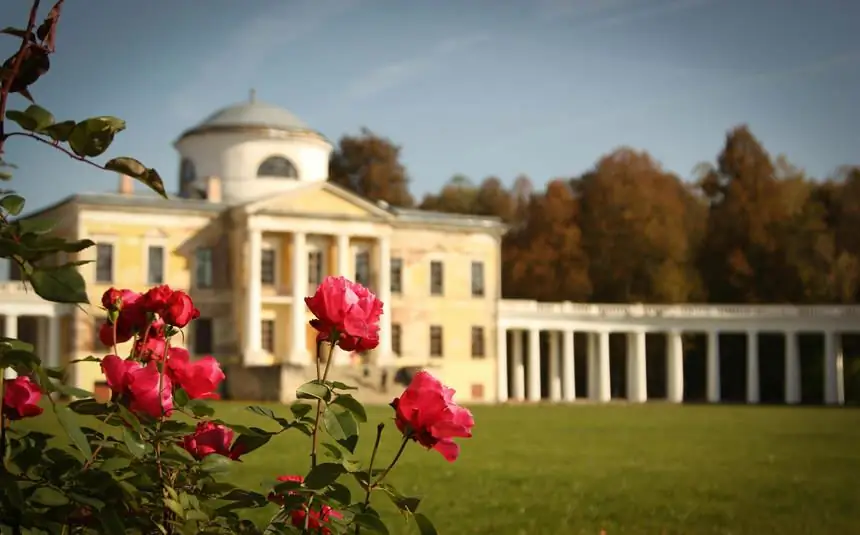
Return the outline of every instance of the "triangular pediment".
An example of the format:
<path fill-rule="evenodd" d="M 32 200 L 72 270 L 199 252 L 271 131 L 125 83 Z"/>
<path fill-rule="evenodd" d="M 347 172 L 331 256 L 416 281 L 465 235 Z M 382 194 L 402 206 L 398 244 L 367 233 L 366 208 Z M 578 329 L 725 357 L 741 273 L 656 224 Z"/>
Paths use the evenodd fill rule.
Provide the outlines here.
<path fill-rule="evenodd" d="M 329 216 L 340 218 L 352 218 L 386 220 L 394 218 L 390 212 L 377 204 L 353 193 L 346 189 L 328 182 L 322 182 L 298 186 L 291 190 L 283 192 L 249 203 L 245 207 L 246 213 L 253 214 L 288 215 L 292 214 L 321 217 Z"/>

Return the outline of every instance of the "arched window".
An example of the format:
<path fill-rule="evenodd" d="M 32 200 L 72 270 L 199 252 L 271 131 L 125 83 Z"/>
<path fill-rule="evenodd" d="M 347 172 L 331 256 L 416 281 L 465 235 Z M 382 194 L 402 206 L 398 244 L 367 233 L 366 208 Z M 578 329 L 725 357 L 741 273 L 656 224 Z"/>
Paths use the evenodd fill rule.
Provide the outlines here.
<path fill-rule="evenodd" d="M 180 183 L 184 184 L 192 182 L 196 179 L 196 172 L 195 167 L 192 161 L 188 159 L 182 159 L 180 167 Z"/>
<path fill-rule="evenodd" d="M 294 165 L 286 158 L 279 156 L 270 156 L 259 167 L 257 173 L 257 177 L 278 177 L 295 179 L 298 178 L 298 173 Z"/>

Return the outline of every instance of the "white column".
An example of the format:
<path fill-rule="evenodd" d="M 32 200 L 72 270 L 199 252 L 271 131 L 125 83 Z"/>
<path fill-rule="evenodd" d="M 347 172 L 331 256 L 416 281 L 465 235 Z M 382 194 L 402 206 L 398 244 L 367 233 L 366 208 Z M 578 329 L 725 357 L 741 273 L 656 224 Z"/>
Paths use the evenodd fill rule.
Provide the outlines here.
<path fill-rule="evenodd" d="M 573 401 L 576 399 L 575 382 L 575 359 L 574 336 L 573 330 L 566 329 L 563 333 L 563 347 L 562 370 L 562 388 L 564 401 Z"/>
<path fill-rule="evenodd" d="M 524 357 L 523 338 L 525 335 L 525 331 L 518 329 L 511 329 L 512 340 L 513 372 L 513 395 L 514 399 L 521 401 L 525 399 L 525 376 Z"/>
<path fill-rule="evenodd" d="M 18 338 L 18 316 L 7 314 L 4 320 L 4 337 L 9 338 Z M 4 377 L 7 379 L 13 379 L 17 377 L 17 372 L 10 368 L 6 368 Z"/>
<path fill-rule="evenodd" d="M 391 284 L 390 277 L 391 269 L 390 262 L 391 256 L 389 236 L 381 236 L 378 240 L 377 248 L 378 284 L 378 297 L 383 303 L 383 313 L 380 319 L 380 343 L 376 350 L 377 356 L 377 365 L 390 365 L 392 358 L 391 342 L 392 322 L 391 291 Z"/>
<path fill-rule="evenodd" d="M 628 391 L 628 401 L 639 403 L 647 401 L 647 367 L 646 344 L 646 335 L 645 331 L 635 331 L 627 336 L 633 341 L 628 346 L 633 349 L 632 358 L 628 358 L 628 377 L 632 377 L 630 384 L 632 387 L 632 392 Z"/>
<path fill-rule="evenodd" d="M 52 316 L 47 318 L 47 366 L 54 367 L 60 366 L 61 362 L 61 356 L 60 323 L 60 316 Z"/>
<path fill-rule="evenodd" d="M 596 367 L 598 392 L 597 397 L 599 402 L 607 402 L 611 400 L 610 360 L 609 331 L 600 331 L 597 336 L 598 362 Z"/>
<path fill-rule="evenodd" d="M 562 392 L 562 387 L 560 369 L 560 349 L 559 344 L 560 340 L 559 333 L 555 331 L 549 331 L 549 396 L 551 400 L 555 402 L 561 400 Z"/>
<path fill-rule="evenodd" d="M 798 344 L 798 333 L 791 331 L 785 332 L 785 401 L 789 404 L 798 404 L 801 400 L 800 360 Z"/>
<path fill-rule="evenodd" d="M 528 378 L 527 399 L 530 401 L 540 401 L 541 397 L 540 354 L 540 349 L 539 338 L 540 330 L 536 328 L 531 328 L 528 335 L 529 339 L 528 360 Z"/>
<path fill-rule="evenodd" d="M 591 401 L 599 401 L 598 390 L 598 368 L 599 364 L 597 350 L 598 335 L 594 332 L 587 332 L 587 386 L 588 396 Z"/>
<path fill-rule="evenodd" d="M 667 401 L 674 403 L 683 403 L 684 384 L 683 363 L 684 358 L 682 332 L 679 330 L 673 330 L 668 333 L 667 348 Z"/>
<path fill-rule="evenodd" d="M 508 365 L 507 342 L 507 331 L 505 327 L 501 325 L 497 325 L 496 365 L 497 367 L 497 402 L 504 402 L 508 400 Z"/>
<path fill-rule="evenodd" d="M 246 298 L 245 308 L 246 312 L 245 318 L 244 355 L 244 365 L 254 365 L 260 360 L 261 354 L 261 259 L 262 235 L 259 229 L 248 229 L 248 242 Z"/>
<path fill-rule="evenodd" d="M 292 364 L 302 365 L 311 363 L 307 347 L 306 306 L 304 300 L 308 285 L 308 254 L 305 234 L 300 232 L 294 232 L 292 240 L 292 305 L 291 328 L 291 347 L 289 359 Z"/>
<path fill-rule="evenodd" d="M 758 404 L 760 400 L 759 354 L 758 351 L 758 331 L 747 331 L 747 338 L 746 381 L 746 395 L 747 403 L 752 404 Z"/>
<path fill-rule="evenodd" d="M 354 273 L 350 273 L 350 239 L 348 235 L 344 234 L 339 234 L 336 238 L 337 275 L 345 277 L 351 280 L 354 280 Z"/>
<path fill-rule="evenodd" d="M 826 404 L 844 404 L 844 383 L 842 375 L 842 361 L 841 333 L 827 330 L 824 334 L 824 400 Z"/>
<path fill-rule="evenodd" d="M 706 369 L 707 377 L 706 381 L 707 385 L 707 401 L 711 403 L 716 403 L 720 401 L 721 390 L 720 375 L 719 342 L 719 332 L 715 330 L 707 333 L 708 342 L 707 346 Z"/>

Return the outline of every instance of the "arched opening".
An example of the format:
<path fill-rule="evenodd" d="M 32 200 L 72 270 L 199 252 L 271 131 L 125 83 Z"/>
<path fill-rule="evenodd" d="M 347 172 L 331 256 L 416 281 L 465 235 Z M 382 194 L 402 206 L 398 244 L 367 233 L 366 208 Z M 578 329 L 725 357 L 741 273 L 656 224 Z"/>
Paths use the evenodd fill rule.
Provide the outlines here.
<path fill-rule="evenodd" d="M 296 168 L 290 160 L 281 156 L 270 156 L 259 165 L 257 173 L 257 177 L 274 177 L 294 179 L 298 179 L 298 173 Z"/>

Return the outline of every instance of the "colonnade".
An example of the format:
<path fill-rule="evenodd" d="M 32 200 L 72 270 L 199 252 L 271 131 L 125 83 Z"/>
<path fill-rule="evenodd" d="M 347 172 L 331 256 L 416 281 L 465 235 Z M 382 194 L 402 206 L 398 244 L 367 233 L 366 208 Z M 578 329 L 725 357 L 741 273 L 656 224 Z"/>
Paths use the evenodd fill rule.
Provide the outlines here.
<path fill-rule="evenodd" d="M 497 383 L 499 401 L 515 400 L 536 401 L 542 400 L 540 328 L 517 329 L 500 327 L 498 333 L 499 360 Z M 576 391 L 574 330 L 548 330 L 548 398 L 552 401 L 573 401 L 579 397 Z M 608 402 L 611 398 L 609 329 L 586 331 L 587 398 L 596 402 Z M 627 380 L 626 391 L 628 401 L 640 403 L 648 400 L 647 375 L 646 329 L 626 331 Z M 820 331 L 824 339 L 824 403 L 829 404 L 843 404 L 845 400 L 840 331 Z M 675 403 L 684 401 L 684 362 L 683 329 L 671 329 L 662 333 L 666 336 L 666 400 Z M 784 331 L 785 341 L 785 403 L 794 404 L 801 402 L 801 369 L 798 337 L 801 331 Z M 705 331 L 707 339 L 706 362 L 706 400 L 711 403 L 721 402 L 720 330 Z M 759 334 L 770 331 L 746 330 L 746 402 L 753 404 L 760 402 Z M 507 334 L 511 331 L 510 348 Z"/>
<path fill-rule="evenodd" d="M 61 342 L 60 337 L 60 316 L 26 316 L 35 318 L 37 322 L 35 346 L 35 352 L 42 360 L 43 366 L 55 367 L 60 365 Z M 19 319 L 25 316 L 7 313 L 3 317 L 3 337 L 8 338 L 19 338 Z M 5 378 L 15 378 L 16 372 L 8 367 L 5 371 Z"/>

